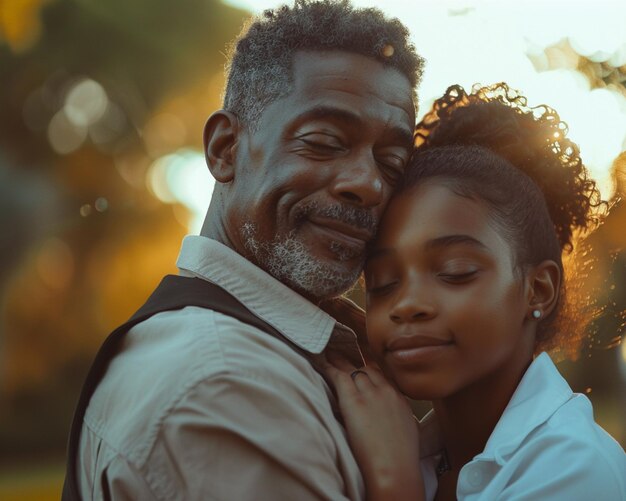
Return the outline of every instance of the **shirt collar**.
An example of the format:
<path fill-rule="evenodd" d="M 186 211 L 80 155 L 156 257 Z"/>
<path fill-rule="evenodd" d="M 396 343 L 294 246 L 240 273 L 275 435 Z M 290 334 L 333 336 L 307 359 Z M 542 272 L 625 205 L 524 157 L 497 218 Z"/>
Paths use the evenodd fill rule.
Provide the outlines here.
<path fill-rule="evenodd" d="M 251 311 L 275 328 L 299 347 L 313 354 L 321 353 L 328 342 L 336 322 L 332 317 L 227 246 L 215 240 L 202 236 L 193 235 L 184 238 L 177 264 L 181 275 L 197 277 L 212 282 L 221 287 L 235 297 Z"/>
<path fill-rule="evenodd" d="M 519 384 L 490 437 L 483 452 L 474 459 L 494 459 L 501 465 L 505 463 L 507 458 L 515 452 L 522 442 L 531 432 L 544 423 L 565 403 L 572 398 L 573 393 L 567 382 L 563 378 L 547 353 L 542 352 L 530 365 Z"/>
<path fill-rule="evenodd" d="M 528 368 L 488 440 L 484 450 L 473 460 L 494 460 L 502 466 L 522 442 L 532 431 L 545 422 L 566 402 L 572 397 L 573 393 L 568 384 L 560 374 L 548 354 L 544 352 L 537 356 Z M 420 456 L 424 458 L 440 454 L 443 448 L 443 443 L 434 411 L 430 411 L 420 422 Z"/>

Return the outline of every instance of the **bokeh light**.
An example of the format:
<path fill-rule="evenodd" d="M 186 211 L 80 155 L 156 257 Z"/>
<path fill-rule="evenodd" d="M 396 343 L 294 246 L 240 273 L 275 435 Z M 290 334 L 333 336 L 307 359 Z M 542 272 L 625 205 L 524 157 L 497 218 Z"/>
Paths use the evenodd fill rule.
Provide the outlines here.
<path fill-rule="evenodd" d="M 454 82 L 468 89 L 475 83 L 488 84 L 505 81 L 528 97 L 531 105 L 547 104 L 556 109 L 570 128 L 570 137 L 579 144 L 583 160 L 599 184 L 605 198 L 612 196 L 614 191 L 610 170 L 613 160 L 626 146 L 626 94 L 610 88 L 593 90 L 577 68 L 580 54 L 598 62 L 610 61 L 614 66 L 622 66 L 626 60 L 626 3 L 613 0 L 601 0 L 597 2 L 528 1 L 442 0 L 437 2 L 388 0 L 383 5 L 373 0 L 354 0 L 355 5 L 377 7 L 400 19 L 409 28 L 417 50 L 428 60 L 423 81 L 419 89 L 420 109 L 422 113 Z M 542 68 L 538 60 L 546 57 L 546 48 L 568 39 L 577 53 L 561 54 L 558 61 L 553 60 L 552 68 L 558 63 L 559 69 Z M 277 4 L 268 0 L 227 0 L 231 4 L 244 7 L 258 13 Z"/>
<path fill-rule="evenodd" d="M 209 203 L 214 185 L 214 181 L 209 172 L 203 155 L 193 150 L 184 149 L 157 159 L 150 167 L 147 178 L 149 187 L 156 197 L 163 202 L 170 204 L 178 203 L 183 204 L 188 208 L 191 214 L 187 221 L 180 221 L 188 227 L 190 233 L 196 234 L 200 231 Z"/>
<path fill-rule="evenodd" d="M 74 85 L 67 94 L 63 110 L 68 119 L 76 126 L 80 126 L 87 127 L 95 123 L 103 117 L 106 112 L 108 104 L 108 98 L 105 91 L 101 85 L 93 80 L 89 79 L 84 79 Z"/>

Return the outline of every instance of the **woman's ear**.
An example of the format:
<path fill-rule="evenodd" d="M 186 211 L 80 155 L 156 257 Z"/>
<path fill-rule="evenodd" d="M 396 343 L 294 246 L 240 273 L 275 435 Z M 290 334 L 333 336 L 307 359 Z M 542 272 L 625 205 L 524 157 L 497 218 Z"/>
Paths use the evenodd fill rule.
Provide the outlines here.
<path fill-rule="evenodd" d="M 553 260 L 547 260 L 532 268 L 528 276 L 529 284 L 528 305 L 529 309 L 528 316 L 532 318 L 539 319 L 547 317 L 553 311 L 557 304 L 559 296 L 561 280 L 561 272 L 559 267 Z"/>
<path fill-rule="evenodd" d="M 234 163 L 236 146 L 240 129 L 239 120 L 234 114 L 225 110 L 218 110 L 209 117 L 205 125 L 203 133 L 205 157 L 207 165 L 211 173 L 216 180 L 221 183 L 229 183 L 234 177 Z"/>

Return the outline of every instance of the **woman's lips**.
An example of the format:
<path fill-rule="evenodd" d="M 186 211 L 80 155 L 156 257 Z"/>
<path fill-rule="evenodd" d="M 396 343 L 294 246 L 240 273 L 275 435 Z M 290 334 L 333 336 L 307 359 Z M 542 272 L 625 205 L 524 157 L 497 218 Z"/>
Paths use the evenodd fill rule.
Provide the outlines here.
<path fill-rule="evenodd" d="M 416 334 L 416 335 L 399 336 L 392 339 L 386 346 L 386 355 L 390 357 L 395 363 L 406 364 L 416 364 L 430 361 L 444 354 L 454 344 L 452 340 L 429 335 Z"/>

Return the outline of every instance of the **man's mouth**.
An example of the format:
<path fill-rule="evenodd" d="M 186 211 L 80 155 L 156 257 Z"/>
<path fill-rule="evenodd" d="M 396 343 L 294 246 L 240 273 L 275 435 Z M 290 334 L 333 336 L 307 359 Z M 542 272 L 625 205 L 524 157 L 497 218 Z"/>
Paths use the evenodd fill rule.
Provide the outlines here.
<path fill-rule="evenodd" d="M 344 262 L 364 259 L 365 254 L 368 243 L 374 239 L 378 220 L 371 210 L 340 204 L 323 205 L 317 202 L 309 202 L 296 208 L 296 224 L 308 226 L 312 231 L 314 239 L 323 242 L 327 247 L 334 259 Z"/>
<path fill-rule="evenodd" d="M 326 233 L 331 239 L 345 244 L 351 247 L 355 247 L 364 248 L 367 243 L 373 238 L 374 234 L 373 232 L 336 219 L 325 218 L 311 215 L 308 220 L 317 227 L 321 231 Z"/>

